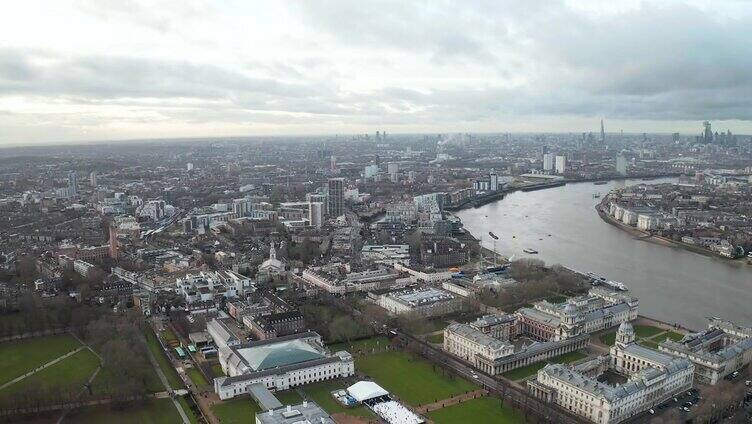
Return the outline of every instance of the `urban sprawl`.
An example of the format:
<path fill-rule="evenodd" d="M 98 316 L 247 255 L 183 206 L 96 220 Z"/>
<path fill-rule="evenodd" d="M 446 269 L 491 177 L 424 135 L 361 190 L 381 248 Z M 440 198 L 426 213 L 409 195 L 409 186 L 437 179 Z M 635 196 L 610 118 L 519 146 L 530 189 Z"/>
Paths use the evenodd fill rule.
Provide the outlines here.
<path fill-rule="evenodd" d="M 578 134 L 489 134 L 403 135 L 381 132 L 351 136 L 149 141 L 78 146 L 6 148 L 0 160 L 0 356 L 0 414 L 0 420 L 66 416 L 83 419 L 94 408 L 156 408 L 173 404 L 178 422 L 332 423 L 383 422 L 392 424 L 438 422 L 444 414 L 487 413 L 504 422 L 711 422 L 750 415 L 752 343 L 752 322 L 731 322 L 720 309 L 701 329 L 653 319 L 625 284 L 537 259 L 533 248 L 517 259 L 495 250 L 496 234 L 470 234 L 455 212 L 485 205 L 516 191 L 551 190 L 564 185 L 620 179 L 644 180 L 607 193 L 592 193 L 599 203 L 592 213 L 627 232 L 661 243 L 715 256 L 748 273 L 752 253 L 752 138 L 713 130 L 707 121 L 698 135 L 607 134 L 602 121 L 598 132 Z"/>

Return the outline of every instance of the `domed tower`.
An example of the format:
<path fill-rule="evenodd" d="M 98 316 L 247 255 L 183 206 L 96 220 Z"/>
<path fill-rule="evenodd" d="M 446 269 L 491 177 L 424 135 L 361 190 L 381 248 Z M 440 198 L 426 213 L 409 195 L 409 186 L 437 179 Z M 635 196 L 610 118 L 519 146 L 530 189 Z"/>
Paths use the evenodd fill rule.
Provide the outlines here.
<path fill-rule="evenodd" d="M 575 326 L 577 319 L 577 309 L 574 303 L 570 301 L 566 305 L 563 310 L 563 316 L 564 324 L 570 326 Z"/>
<path fill-rule="evenodd" d="M 580 315 L 579 317 L 577 306 L 570 299 L 563 309 L 561 317 L 561 324 L 559 331 L 558 338 L 561 340 L 569 338 L 581 334 Z"/>
<path fill-rule="evenodd" d="M 635 339 L 635 333 L 633 328 L 630 323 L 625 321 L 626 322 L 621 323 L 618 330 L 616 334 L 616 344 L 622 348 L 630 344 L 634 343 Z"/>

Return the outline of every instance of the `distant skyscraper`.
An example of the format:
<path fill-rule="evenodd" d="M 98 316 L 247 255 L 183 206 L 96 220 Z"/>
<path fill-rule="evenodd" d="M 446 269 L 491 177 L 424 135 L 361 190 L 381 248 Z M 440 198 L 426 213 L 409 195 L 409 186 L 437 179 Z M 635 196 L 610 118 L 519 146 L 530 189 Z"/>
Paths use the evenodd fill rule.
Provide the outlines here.
<path fill-rule="evenodd" d="M 600 141 L 603 145 L 605 142 L 605 136 L 604 123 L 603 119 L 601 119 L 600 136 Z"/>
<path fill-rule="evenodd" d="M 555 161 L 555 166 L 556 172 L 557 174 L 561 174 L 565 173 L 566 169 L 566 156 L 556 156 Z"/>
<path fill-rule="evenodd" d="M 498 175 L 495 170 L 492 169 L 489 176 L 490 186 L 490 190 L 494 191 L 498 190 L 499 182 Z"/>
<path fill-rule="evenodd" d="M 194 165 L 190 162 L 188 162 L 186 166 L 187 171 L 192 171 L 194 169 Z"/>
<path fill-rule="evenodd" d="M 369 165 L 364 168 L 364 178 L 367 179 L 373 178 L 379 173 L 379 169 L 378 165 L 374 164 L 370 165 Z"/>
<path fill-rule="evenodd" d="M 92 171 L 90 174 L 90 184 L 92 187 L 96 187 L 98 184 L 96 171 Z"/>
<path fill-rule="evenodd" d="M 344 178 L 330 178 L 328 181 L 328 212 L 331 217 L 338 217 L 344 214 Z"/>
<path fill-rule="evenodd" d="M 324 210 L 323 203 L 319 202 L 310 202 L 309 205 L 309 221 L 310 225 L 316 228 L 321 228 L 323 220 Z"/>
<path fill-rule="evenodd" d="M 711 123 L 708 121 L 704 121 L 703 125 L 704 129 L 703 136 L 703 141 L 705 144 L 709 144 L 713 142 L 713 133 L 711 127 Z"/>
<path fill-rule="evenodd" d="M 547 153 L 543 155 L 543 170 L 546 171 L 550 171 L 554 169 L 554 165 L 555 155 L 550 153 Z"/>
<path fill-rule="evenodd" d="M 399 164 L 397 163 L 391 162 L 393 163 L 388 163 L 387 167 L 387 171 L 390 177 L 390 180 L 395 183 L 399 181 Z"/>
<path fill-rule="evenodd" d="M 78 192 L 78 184 L 77 175 L 76 171 L 70 171 L 68 175 L 68 194 L 71 196 L 77 196 Z"/>
<path fill-rule="evenodd" d="M 616 159 L 615 165 L 616 171 L 619 175 L 624 176 L 628 175 L 627 174 L 627 160 L 624 156 L 620 155 L 618 155 Z"/>

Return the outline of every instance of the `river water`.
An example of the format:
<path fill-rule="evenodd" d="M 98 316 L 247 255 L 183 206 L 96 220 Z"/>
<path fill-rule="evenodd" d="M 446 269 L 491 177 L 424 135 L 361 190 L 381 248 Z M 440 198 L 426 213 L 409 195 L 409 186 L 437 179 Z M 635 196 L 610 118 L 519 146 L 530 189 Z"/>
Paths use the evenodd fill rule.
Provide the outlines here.
<path fill-rule="evenodd" d="M 562 187 L 529 192 L 514 192 L 501 200 L 476 209 L 467 209 L 457 213 L 466 228 L 488 248 L 493 248 L 492 240 L 488 233 L 492 232 L 500 238 L 496 242 L 497 253 L 516 258 L 538 258 L 549 264 L 558 263 L 581 272 L 594 272 L 609 279 L 623 282 L 640 301 L 640 314 L 671 323 L 678 323 L 696 330 L 704 328 L 707 322 L 706 317 L 716 316 L 748 325 L 752 324 L 752 266 L 736 263 L 638 239 L 632 235 L 603 221 L 593 207 L 602 199 L 592 197 L 595 192 L 604 195 L 615 188 L 642 183 L 638 180 L 620 180 L 601 185 L 590 183 L 568 184 Z M 537 250 L 540 254 L 532 255 L 522 252 L 526 248 Z M 650 182 L 670 181 L 674 179 L 664 179 Z"/>

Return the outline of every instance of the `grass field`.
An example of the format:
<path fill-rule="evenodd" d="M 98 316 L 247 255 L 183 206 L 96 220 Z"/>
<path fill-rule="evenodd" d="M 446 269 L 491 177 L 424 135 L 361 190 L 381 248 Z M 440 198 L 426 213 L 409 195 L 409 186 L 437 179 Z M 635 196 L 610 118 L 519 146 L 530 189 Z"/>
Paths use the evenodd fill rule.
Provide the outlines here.
<path fill-rule="evenodd" d="M 331 392 L 338 389 L 346 388 L 348 385 L 344 380 L 330 380 L 303 386 L 303 390 L 307 398 L 315 402 L 329 414 L 344 413 L 350 415 L 366 417 L 373 417 L 373 414 L 366 408 L 362 406 L 354 408 L 347 408 L 338 403 L 331 395 Z"/>
<path fill-rule="evenodd" d="M 335 343 L 327 346 L 330 351 L 335 352 L 341 350 L 345 350 L 354 355 L 366 353 L 369 353 L 375 350 L 383 350 L 384 348 L 389 346 L 389 339 L 382 336 L 375 337 L 349 342 Z"/>
<path fill-rule="evenodd" d="M 169 342 L 178 340 L 176 336 L 173 331 L 168 328 L 165 328 L 161 333 L 162 336 L 165 340 Z"/>
<path fill-rule="evenodd" d="M 460 404 L 451 406 L 427 413 L 433 423 L 440 424 L 462 424 L 470 422 L 469 417 L 472 417 L 472 423 L 514 424 L 524 422 L 524 417 L 509 406 L 501 408 L 501 401 L 496 398 L 485 397 L 467 401 Z"/>
<path fill-rule="evenodd" d="M 520 380 L 537 373 L 537 371 L 541 369 L 549 363 L 572 363 L 588 356 L 580 352 L 577 351 L 564 354 L 539 363 L 520 368 L 504 373 L 503 376 L 512 380 Z"/>
<path fill-rule="evenodd" d="M 217 363 L 211 366 L 213 372 L 215 376 L 216 377 L 220 377 L 225 375 L 222 369 L 221 364 Z"/>
<path fill-rule="evenodd" d="M 144 333 L 147 339 L 147 344 L 149 349 L 155 357 L 160 367 L 166 376 L 169 383 L 172 389 L 179 389 L 184 387 L 183 383 L 174 367 L 172 366 L 153 331 L 148 330 Z"/>
<path fill-rule="evenodd" d="M 80 344 L 73 336 L 66 334 L 28 339 L 16 342 L 4 343 L 0 344 L 0 384 L 5 383 L 63 355 L 77 348 Z"/>
<path fill-rule="evenodd" d="M 275 392 L 274 395 L 283 405 L 292 405 L 297 404 L 302 402 L 301 396 L 294 390 L 288 390 L 279 392 Z"/>
<path fill-rule="evenodd" d="M 415 406 L 433 402 L 458 394 L 473 390 L 477 388 L 473 383 L 450 374 L 442 375 L 441 370 L 433 367 L 430 363 L 410 356 L 406 353 L 397 350 L 356 358 L 356 369 L 360 372 L 374 378 L 377 383 L 407 403 Z"/>
<path fill-rule="evenodd" d="M 660 341 L 664 341 L 663 337 L 666 337 L 673 341 L 680 341 L 684 336 L 685 335 L 675 332 L 671 331 L 667 331 L 663 336 Z"/>
<path fill-rule="evenodd" d="M 448 325 L 448 323 L 444 321 L 436 319 L 432 320 L 428 320 L 428 326 L 424 334 L 433 332 L 445 329 Z"/>
<path fill-rule="evenodd" d="M 636 325 L 634 328 L 638 344 L 653 349 L 657 349 L 659 344 L 664 341 L 667 337 L 672 340 L 677 341 L 681 340 L 685 335 L 672 331 L 667 331 L 657 327 L 642 325 Z M 603 343 L 610 346 L 615 343 L 616 332 L 610 332 L 599 337 L 599 340 Z"/>
<path fill-rule="evenodd" d="M 615 332 L 612 332 L 601 335 L 598 339 L 604 344 L 611 346 L 615 343 L 616 334 Z"/>
<path fill-rule="evenodd" d="M 643 340 L 638 341 L 639 346 L 640 345 L 652 349 L 657 350 L 659 345 L 656 341 L 643 339 L 645 340 Z"/>
<path fill-rule="evenodd" d="M 640 325 L 635 325 L 634 327 L 635 335 L 639 338 L 649 338 L 664 332 L 666 330 L 656 327 L 652 326 Z"/>
<path fill-rule="evenodd" d="M 206 386 L 210 384 L 198 368 L 194 368 L 187 369 L 187 373 L 192 382 L 198 387 Z"/>
<path fill-rule="evenodd" d="M 180 415 L 170 399 L 159 399 L 150 401 L 144 404 L 134 405 L 133 407 L 121 410 L 111 408 L 107 405 L 88 407 L 73 411 L 65 418 L 64 423 L 90 424 L 104 423 L 111 424 L 129 424 L 133 423 L 146 424 L 173 424 L 182 422 Z"/>
<path fill-rule="evenodd" d="M 255 421 L 255 414 L 261 410 L 250 396 L 244 396 L 225 401 L 219 404 L 212 406 L 212 410 L 217 418 L 219 419 L 221 424 L 247 424 Z"/>
<path fill-rule="evenodd" d="M 15 393 L 25 390 L 49 390 L 55 388 L 63 388 L 68 387 L 76 389 L 83 389 L 83 385 L 93 373 L 98 368 L 100 364 L 98 357 L 88 349 L 84 349 L 69 357 L 27 378 L 0 391 L 0 398 L 5 398 Z"/>
<path fill-rule="evenodd" d="M 443 343 L 444 337 L 443 333 L 439 333 L 437 334 L 431 335 L 426 338 L 427 341 L 431 343 L 435 343 L 439 344 Z"/>

